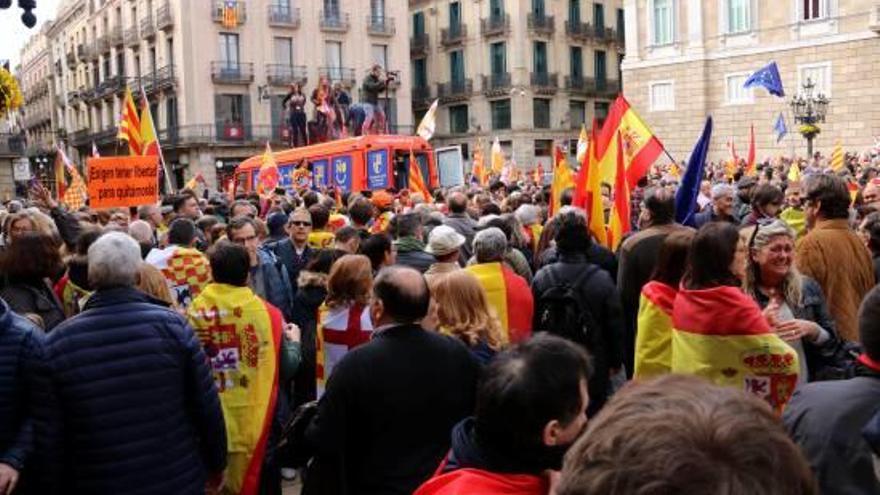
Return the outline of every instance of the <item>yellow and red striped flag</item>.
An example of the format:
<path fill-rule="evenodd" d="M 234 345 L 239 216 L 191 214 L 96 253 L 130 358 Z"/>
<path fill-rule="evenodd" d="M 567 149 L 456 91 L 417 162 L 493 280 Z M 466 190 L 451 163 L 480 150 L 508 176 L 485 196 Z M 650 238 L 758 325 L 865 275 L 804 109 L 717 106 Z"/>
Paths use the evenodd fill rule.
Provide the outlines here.
<path fill-rule="evenodd" d="M 596 153 L 597 153 L 598 141 L 596 138 L 596 131 L 594 126 L 593 135 L 590 141 L 589 147 L 587 155 L 588 163 L 586 190 L 586 199 L 585 208 L 588 214 L 589 229 L 596 241 L 603 245 L 607 245 L 607 234 L 601 190 L 601 173 Z"/>
<path fill-rule="evenodd" d="M 585 161 L 588 145 L 588 136 L 587 131 L 583 122 L 577 143 L 576 152 L 577 163 L 584 163 Z M 594 126 L 595 128 L 595 121 Z"/>
<path fill-rule="evenodd" d="M 423 196 L 425 201 L 431 203 L 433 198 L 425 182 L 418 163 L 412 150 L 411 149 L 409 157 L 409 180 L 408 186 L 411 192 L 416 193 L 421 193 Z"/>
<path fill-rule="evenodd" d="M 142 155 L 142 149 L 143 143 L 141 135 L 141 126 L 140 117 L 130 89 L 126 87 L 122 108 L 121 117 L 118 126 L 118 132 L 117 139 L 128 142 L 130 155 Z"/>
<path fill-rule="evenodd" d="M 56 155 L 54 165 L 54 174 L 56 189 L 56 197 L 58 201 L 63 201 L 68 185 L 66 177 L 66 172 L 74 168 L 61 147 L 56 145 Z"/>
<path fill-rule="evenodd" d="M 634 379 L 646 379 L 669 373 L 671 368 L 672 350 L 672 314 L 674 300 L 678 289 L 656 281 L 651 281 L 644 286 L 641 293 L 639 309 L 637 320 L 637 328 L 635 348 Z"/>
<path fill-rule="evenodd" d="M 757 304 L 738 287 L 721 286 L 708 289 L 691 290 L 682 288 L 676 296 L 673 309 L 672 356 L 670 371 L 703 377 L 716 384 L 745 390 L 768 402 L 778 415 L 791 397 L 798 382 L 799 364 L 797 352 L 772 330 Z"/>
<path fill-rule="evenodd" d="M 503 329 L 502 338 L 504 344 L 521 342 L 528 339 L 531 334 L 534 305 L 533 295 L 527 282 L 505 265 L 499 262 L 470 265 L 466 270 L 477 277 L 486 294 L 490 306 L 495 310 Z"/>
<path fill-rule="evenodd" d="M 552 217 L 560 210 L 562 194 L 566 189 L 574 187 L 575 183 L 562 150 L 556 147 L 554 151 L 553 176 L 551 186 L 551 199 L 548 214 Z"/>
<path fill-rule="evenodd" d="M 145 156 L 160 156 L 158 139 L 155 133 L 155 127 L 148 101 L 144 95 L 140 119 L 141 154 Z"/>
<path fill-rule="evenodd" d="M 622 240 L 623 236 L 631 230 L 629 186 L 627 180 L 627 176 L 624 164 L 624 153 L 623 149 L 622 138 L 618 134 L 617 145 L 617 172 L 614 184 L 614 190 L 613 203 L 610 218 L 610 234 L 607 240 L 609 249 L 615 252 Z"/>
<path fill-rule="evenodd" d="M 840 142 L 841 141 L 837 141 L 833 149 L 831 156 L 831 166 L 832 170 L 836 172 L 840 170 L 844 167 L 844 154 L 842 146 Z"/>

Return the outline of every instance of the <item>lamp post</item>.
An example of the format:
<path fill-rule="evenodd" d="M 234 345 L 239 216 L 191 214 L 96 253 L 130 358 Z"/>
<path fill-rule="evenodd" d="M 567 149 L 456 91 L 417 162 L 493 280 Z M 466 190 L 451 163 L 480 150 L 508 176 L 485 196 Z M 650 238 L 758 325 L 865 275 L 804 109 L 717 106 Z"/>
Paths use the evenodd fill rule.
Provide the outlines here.
<path fill-rule="evenodd" d="M 820 129 L 816 124 L 820 122 L 824 123 L 830 101 L 824 94 L 820 93 L 814 96 L 813 92 L 815 85 L 809 77 L 803 85 L 803 93 L 798 95 L 794 96 L 790 102 L 795 121 L 800 124 L 799 133 L 807 140 L 808 152 L 809 157 L 813 157 L 813 139 L 820 133 Z"/>

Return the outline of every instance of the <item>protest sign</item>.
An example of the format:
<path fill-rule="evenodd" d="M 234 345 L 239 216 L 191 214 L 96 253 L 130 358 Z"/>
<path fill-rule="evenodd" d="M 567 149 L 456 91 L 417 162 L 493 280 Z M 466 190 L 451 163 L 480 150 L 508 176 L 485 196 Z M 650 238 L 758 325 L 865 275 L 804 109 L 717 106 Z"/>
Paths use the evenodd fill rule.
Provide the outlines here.
<path fill-rule="evenodd" d="M 153 204 L 158 201 L 158 156 L 121 156 L 115 157 L 88 158 L 87 162 L 88 166 L 88 193 L 91 208 L 127 207 Z"/>

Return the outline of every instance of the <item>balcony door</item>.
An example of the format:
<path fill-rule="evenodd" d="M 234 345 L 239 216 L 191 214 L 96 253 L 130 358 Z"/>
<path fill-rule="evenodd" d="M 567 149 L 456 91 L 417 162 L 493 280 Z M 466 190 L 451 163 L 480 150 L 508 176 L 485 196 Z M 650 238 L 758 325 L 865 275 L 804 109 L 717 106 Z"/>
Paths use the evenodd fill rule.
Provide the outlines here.
<path fill-rule="evenodd" d="M 340 11 L 339 0 L 323 0 L 324 13 L 326 18 L 339 19 L 340 17 Z"/>
<path fill-rule="evenodd" d="M 449 55 L 450 59 L 450 81 L 454 88 L 463 88 L 465 81 L 465 70 L 463 52 L 462 50 L 451 51 Z"/>
<path fill-rule="evenodd" d="M 234 33 L 220 33 L 220 54 L 221 70 L 224 75 L 236 76 L 240 73 L 239 44 L 239 35 Z"/>
<path fill-rule="evenodd" d="M 542 41 L 534 42 L 533 53 L 534 62 L 533 67 L 534 72 L 538 74 L 547 74 L 548 70 L 547 57 L 547 43 Z"/>
<path fill-rule="evenodd" d="M 493 78 L 499 77 L 507 72 L 506 67 L 506 44 L 503 42 L 498 42 L 490 44 L 490 57 L 491 71 Z"/>
<path fill-rule="evenodd" d="M 325 41 L 325 62 L 328 69 L 328 74 L 332 80 L 342 80 L 342 43 L 337 41 Z"/>

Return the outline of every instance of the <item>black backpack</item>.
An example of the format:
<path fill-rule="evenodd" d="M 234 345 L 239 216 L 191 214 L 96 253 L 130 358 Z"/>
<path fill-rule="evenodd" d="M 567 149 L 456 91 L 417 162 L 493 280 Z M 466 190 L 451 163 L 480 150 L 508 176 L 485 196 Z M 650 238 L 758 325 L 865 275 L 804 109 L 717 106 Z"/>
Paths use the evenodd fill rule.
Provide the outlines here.
<path fill-rule="evenodd" d="M 550 268 L 548 272 L 549 287 L 541 293 L 536 301 L 537 326 L 534 330 L 547 332 L 580 344 L 594 355 L 600 354 L 601 329 L 589 307 L 582 303 L 580 295 L 581 289 L 600 268 L 595 265 L 590 265 L 573 279 L 567 280 L 558 267 Z"/>

